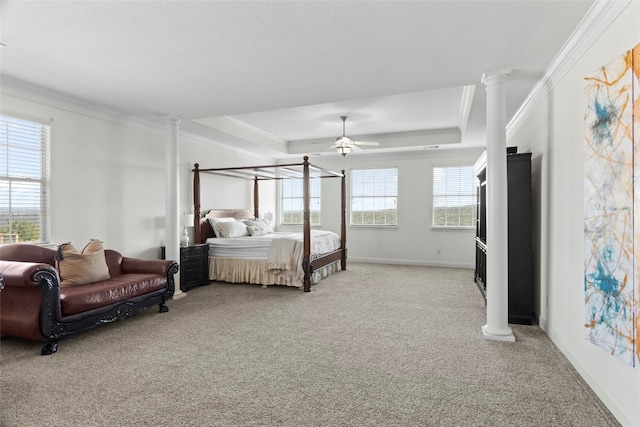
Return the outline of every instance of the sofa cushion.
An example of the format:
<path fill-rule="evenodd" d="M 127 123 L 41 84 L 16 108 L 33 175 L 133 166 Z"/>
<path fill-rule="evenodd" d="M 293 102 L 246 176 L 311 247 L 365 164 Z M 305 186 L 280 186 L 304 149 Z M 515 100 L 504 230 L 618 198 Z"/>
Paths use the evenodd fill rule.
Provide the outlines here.
<path fill-rule="evenodd" d="M 58 247 L 57 262 L 57 267 L 61 280 L 61 287 L 75 286 L 104 280 L 109 278 L 109 269 L 106 262 L 104 249 L 101 240 L 92 239 L 79 253 L 71 243 L 67 243 L 63 244 Z"/>
<path fill-rule="evenodd" d="M 63 317 L 71 315 L 86 312 L 98 308 L 108 306 L 112 304 L 166 288 L 167 284 L 166 277 L 158 274 L 138 273 L 132 273 L 130 274 L 124 274 L 99 282 L 86 284 L 82 286 L 78 286 L 61 288 L 61 313 Z"/>

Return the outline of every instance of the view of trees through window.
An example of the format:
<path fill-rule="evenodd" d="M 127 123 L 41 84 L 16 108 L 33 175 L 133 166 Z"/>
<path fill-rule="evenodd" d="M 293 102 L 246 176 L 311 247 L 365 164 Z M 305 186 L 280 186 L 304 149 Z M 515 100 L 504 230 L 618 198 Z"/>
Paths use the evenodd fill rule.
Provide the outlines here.
<path fill-rule="evenodd" d="M 384 169 L 373 169 L 351 170 L 351 225 L 397 225 L 397 191 L 398 187 L 397 178 L 397 168 L 388 168 Z"/>
<path fill-rule="evenodd" d="M 282 224 L 303 224 L 303 179 L 284 179 L 282 183 Z M 321 179 L 313 178 L 309 180 L 310 188 L 310 223 L 313 225 L 320 225 L 320 199 Z"/>
<path fill-rule="evenodd" d="M 474 227 L 476 222 L 476 190 L 474 182 L 474 176 L 473 167 L 469 166 L 462 167 L 433 167 L 433 226 L 444 227 Z"/>
<path fill-rule="evenodd" d="M 50 127 L 39 123 L 0 115 L 0 243 L 25 242 L 38 242 L 48 240 L 46 225 L 48 211 L 47 197 L 48 193 L 47 158 L 46 154 L 48 149 L 50 131 Z"/>

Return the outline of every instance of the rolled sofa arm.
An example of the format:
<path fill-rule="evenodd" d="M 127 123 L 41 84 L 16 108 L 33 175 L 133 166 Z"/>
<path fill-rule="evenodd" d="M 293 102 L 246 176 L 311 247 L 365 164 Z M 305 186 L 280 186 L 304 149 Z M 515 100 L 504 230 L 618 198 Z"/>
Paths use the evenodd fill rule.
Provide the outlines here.
<path fill-rule="evenodd" d="M 123 273 L 148 273 L 166 276 L 170 273 L 176 263 L 175 261 L 169 260 L 152 260 L 123 257 L 121 265 Z M 176 273 L 177 269 L 171 273 Z"/>
<path fill-rule="evenodd" d="M 27 262 L 11 261 L 0 260 L 0 272 L 3 277 L 4 285 L 7 287 L 36 287 L 39 285 L 36 273 L 43 272 L 48 272 L 58 278 L 58 274 L 54 267 L 48 264 Z"/>
<path fill-rule="evenodd" d="M 49 339 L 57 336 L 59 331 L 54 320 L 60 318 L 60 282 L 58 273 L 53 266 L 45 263 L 38 263 L 0 260 L 0 270 L 2 274 L 5 287 L 2 291 L 0 299 L 1 320 L 0 329 L 2 334 L 38 340 Z"/>

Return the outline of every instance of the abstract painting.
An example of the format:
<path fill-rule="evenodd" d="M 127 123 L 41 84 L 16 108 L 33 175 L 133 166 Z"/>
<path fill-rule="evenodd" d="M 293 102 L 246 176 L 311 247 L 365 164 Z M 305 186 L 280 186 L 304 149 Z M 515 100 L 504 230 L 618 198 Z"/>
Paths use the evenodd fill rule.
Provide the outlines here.
<path fill-rule="evenodd" d="M 584 234 L 585 255 L 584 270 L 585 312 L 585 338 L 631 366 L 640 366 L 640 125 L 640 44 L 618 58 L 602 67 L 594 74 L 585 78 L 586 86 L 584 187 L 585 199 Z"/>

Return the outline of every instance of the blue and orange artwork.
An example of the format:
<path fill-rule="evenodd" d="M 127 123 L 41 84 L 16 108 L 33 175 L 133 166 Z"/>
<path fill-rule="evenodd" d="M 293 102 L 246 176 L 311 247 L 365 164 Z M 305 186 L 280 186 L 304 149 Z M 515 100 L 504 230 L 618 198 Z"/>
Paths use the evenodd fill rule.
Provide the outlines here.
<path fill-rule="evenodd" d="M 584 243 L 585 247 L 584 278 L 585 304 L 585 338 L 631 366 L 640 366 L 640 107 L 640 44 L 585 79 L 586 85 L 584 190 L 585 198 Z"/>

